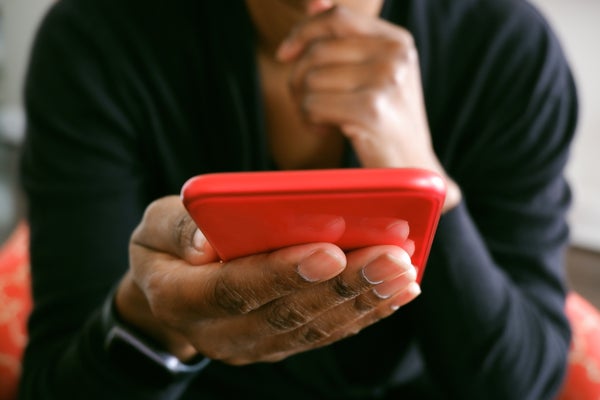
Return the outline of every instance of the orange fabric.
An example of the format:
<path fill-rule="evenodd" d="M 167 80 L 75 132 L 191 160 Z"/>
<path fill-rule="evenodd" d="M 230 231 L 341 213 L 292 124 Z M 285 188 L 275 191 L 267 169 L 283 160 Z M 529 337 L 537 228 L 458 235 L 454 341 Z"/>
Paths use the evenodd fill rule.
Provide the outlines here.
<path fill-rule="evenodd" d="M 557 400 L 600 400 L 600 311 L 585 299 L 577 293 L 571 292 L 567 298 L 566 311 L 572 326 L 573 338 L 569 355 L 569 367 L 562 393 Z"/>
<path fill-rule="evenodd" d="M 20 373 L 20 363 L 23 350 L 27 340 L 26 327 L 26 321 L 31 308 L 30 280 L 29 269 L 28 242 L 29 234 L 27 226 L 22 223 L 15 230 L 4 245 L 0 249 L 0 400 L 16 399 L 18 377 Z"/>

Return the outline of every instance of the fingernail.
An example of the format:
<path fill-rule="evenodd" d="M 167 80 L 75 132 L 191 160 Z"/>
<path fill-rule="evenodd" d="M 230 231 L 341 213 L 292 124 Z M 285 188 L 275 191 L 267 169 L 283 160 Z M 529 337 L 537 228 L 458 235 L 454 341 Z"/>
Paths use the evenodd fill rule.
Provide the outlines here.
<path fill-rule="evenodd" d="M 199 252 L 203 253 L 205 251 L 204 247 L 207 241 L 205 237 L 202 232 L 198 229 L 197 229 L 194 234 L 192 240 L 192 244 L 195 249 Z"/>
<path fill-rule="evenodd" d="M 407 221 L 403 220 L 398 220 L 391 223 L 385 228 L 387 233 L 395 235 L 393 237 L 400 237 L 405 239 L 408 237 L 410 229 Z"/>
<path fill-rule="evenodd" d="M 408 290 L 413 283 L 417 276 L 416 268 L 411 267 L 411 269 L 405 273 L 394 279 L 377 285 L 373 290 L 376 296 L 382 299 L 386 299 L 397 293 L 402 290 Z"/>
<path fill-rule="evenodd" d="M 377 258 L 365 266 L 362 270 L 362 274 L 365 280 L 371 284 L 379 284 L 387 280 L 397 277 L 397 276 L 407 272 L 412 268 L 411 259 L 403 252 L 400 257 L 394 255 L 388 254 Z"/>
<path fill-rule="evenodd" d="M 401 247 L 407 252 L 410 257 L 412 257 L 414 254 L 416 249 L 414 241 L 410 239 L 406 239 L 406 240 L 402 245 Z"/>
<path fill-rule="evenodd" d="M 420 285 L 415 282 L 413 282 L 408 286 L 406 290 L 410 297 L 409 301 L 411 301 L 421 294 L 421 289 Z M 407 298 L 402 298 L 399 303 L 394 304 L 390 305 L 393 310 L 397 310 L 403 305 L 407 303 Z"/>
<path fill-rule="evenodd" d="M 314 282 L 330 278 L 331 276 L 336 274 L 343 269 L 344 263 L 342 259 L 338 255 L 330 251 L 318 250 L 309 255 L 298 264 L 297 269 L 298 274 L 305 280 L 309 282 Z"/>
<path fill-rule="evenodd" d="M 414 296 L 418 296 L 419 295 L 422 293 L 422 290 L 419 284 L 415 282 L 412 282 L 407 289 L 408 293 L 409 293 Z"/>

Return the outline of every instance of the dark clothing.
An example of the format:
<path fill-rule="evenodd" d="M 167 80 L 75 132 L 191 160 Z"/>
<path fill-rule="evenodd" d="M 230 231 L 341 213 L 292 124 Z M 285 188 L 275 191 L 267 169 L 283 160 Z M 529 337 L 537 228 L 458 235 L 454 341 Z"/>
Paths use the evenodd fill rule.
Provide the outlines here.
<path fill-rule="evenodd" d="M 545 21 L 527 2 L 518 0 L 387 0 L 381 16 L 412 31 L 419 52 L 427 111 L 435 150 L 444 166 L 463 190 L 464 202 L 442 216 L 422 284 L 423 294 L 396 314 L 335 345 L 292 357 L 279 363 L 233 367 L 214 362 L 194 379 L 160 388 L 152 381 L 138 382 L 109 362 L 102 348 L 97 312 L 110 289 L 128 269 L 128 239 L 148 203 L 162 195 L 177 194 L 187 177 L 204 172 L 272 169 L 275 164 L 269 155 L 255 59 L 253 31 L 243 1 L 155 0 L 62 0 L 53 6 L 40 28 L 33 50 L 26 86 L 27 133 L 22 162 L 22 179 L 28 198 L 35 308 L 30 319 L 30 342 L 26 352 L 21 399 L 150 399 L 193 398 L 322 399 L 385 398 L 434 399 L 552 399 L 562 382 L 571 332 L 563 310 L 565 291 L 563 252 L 569 236 L 566 215 L 571 199 L 563 173 L 576 120 L 577 104 L 573 80 L 557 39 Z M 359 166 L 349 156 L 345 167 Z"/>

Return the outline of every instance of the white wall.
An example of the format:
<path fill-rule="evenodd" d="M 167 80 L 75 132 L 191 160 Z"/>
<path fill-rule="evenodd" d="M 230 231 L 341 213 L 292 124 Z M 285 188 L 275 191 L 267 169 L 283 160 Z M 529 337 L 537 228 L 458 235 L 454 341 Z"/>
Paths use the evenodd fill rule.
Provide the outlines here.
<path fill-rule="evenodd" d="M 2 31 L 4 44 L 2 55 L 2 79 L 0 87 L 2 91 L 0 98 L 2 108 L 0 110 L 0 131 L 6 140 L 19 141 L 25 121 L 20 106 L 22 102 L 22 85 L 31 41 L 40 19 L 52 0 L 0 0 L 0 14 L 2 18 Z"/>
<path fill-rule="evenodd" d="M 581 106 L 580 124 L 568 170 L 568 174 L 573 188 L 575 199 L 575 206 L 571 214 L 572 235 L 574 244 L 600 251 L 600 51 L 600 0 L 533 0 L 553 25 L 557 34 L 561 40 L 572 65 L 579 89 Z"/>
<path fill-rule="evenodd" d="M 0 0 L 0 5 L 3 17 L 3 25 L 5 45 L 5 73 L 2 86 L 5 92 L 2 97 L 9 103 L 16 104 L 20 104 L 21 100 L 21 92 L 22 80 L 30 44 L 34 31 L 41 16 L 51 2 L 51 0 Z"/>
<path fill-rule="evenodd" d="M 574 191 L 575 205 L 571 214 L 572 235 L 574 244 L 584 247 L 600 250 L 600 158 L 597 154 L 600 150 L 600 48 L 598 42 L 600 35 L 600 0 L 530 0 L 536 4 L 554 26 L 559 37 L 562 41 L 573 68 L 580 92 L 581 104 L 581 119 L 571 161 L 568 167 L 568 175 Z M 0 0 L 0 5 L 3 14 L 5 34 L 5 57 L 7 62 L 3 87 L 6 92 L 0 97 L 15 107 L 20 104 L 22 79 L 32 35 L 39 19 L 52 0 Z"/>

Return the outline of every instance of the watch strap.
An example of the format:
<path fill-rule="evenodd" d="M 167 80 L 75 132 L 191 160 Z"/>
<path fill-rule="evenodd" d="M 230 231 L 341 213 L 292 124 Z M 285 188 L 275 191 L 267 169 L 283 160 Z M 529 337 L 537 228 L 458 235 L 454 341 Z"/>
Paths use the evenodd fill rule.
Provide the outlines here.
<path fill-rule="evenodd" d="M 105 302 L 102 309 L 102 320 L 104 344 L 104 348 L 113 362 L 123 367 L 127 366 L 128 370 L 133 369 L 148 372 L 147 379 L 149 376 L 160 377 L 171 380 L 175 378 L 188 376 L 198 373 L 209 365 L 211 360 L 201 355 L 186 363 L 182 362 L 175 356 L 162 348 L 157 342 L 133 327 L 122 321 L 116 310 L 114 302 L 116 290 L 112 290 Z"/>

